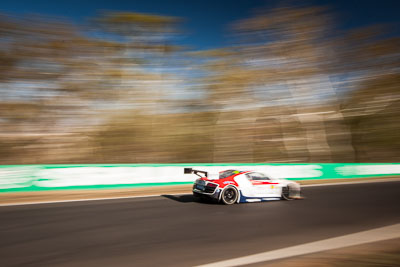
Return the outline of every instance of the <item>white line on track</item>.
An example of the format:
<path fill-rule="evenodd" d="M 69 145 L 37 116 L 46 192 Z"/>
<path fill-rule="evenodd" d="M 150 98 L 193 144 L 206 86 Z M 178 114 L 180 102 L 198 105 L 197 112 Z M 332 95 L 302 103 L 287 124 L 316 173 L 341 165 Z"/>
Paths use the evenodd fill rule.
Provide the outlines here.
<path fill-rule="evenodd" d="M 252 264 L 296 256 L 313 253 L 329 250 L 375 242 L 397 238 L 400 238 L 400 224 L 396 224 L 384 227 L 337 237 L 314 242 L 304 244 L 285 248 L 261 253 L 251 255 L 202 265 L 200 267 L 217 267 L 238 266 Z"/>
<path fill-rule="evenodd" d="M 108 200 L 121 199 L 139 198 L 154 197 L 158 197 L 164 194 L 155 194 L 153 195 L 128 196 L 122 197 L 118 197 L 96 198 L 81 199 L 67 200 L 46 201 L 28 202 L 13 203 L 5 204 L 0 204 L 0 207 L 9 206 L 33 205 L 43 204 L 62 203 L 92 201 Z M 307 187 L 328 186 L 342 185 L 353 184 L 374 183 L 387 182 L 391 182 L 400 181 L 400 179 L 396 178 L 397 179 L 391 178 L 393 179 L 386 179 L 371 181 L 348 182 L 332 183 L 319 184 L 305 185 L 300 186 L 303 187 Z M 168 195 L 172 195 L 176 196 L 181 195 L 187 195 L 185 194 L 180 193 L 178 194 L 166 194 Z"/>

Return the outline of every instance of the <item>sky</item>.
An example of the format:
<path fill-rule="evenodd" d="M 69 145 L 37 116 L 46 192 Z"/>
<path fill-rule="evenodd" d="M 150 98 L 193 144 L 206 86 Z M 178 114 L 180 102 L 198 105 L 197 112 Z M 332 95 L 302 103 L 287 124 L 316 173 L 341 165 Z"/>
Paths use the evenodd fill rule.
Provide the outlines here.
<path fill-rule="evenodd" d="M 103 10 L 138 12 L 183 17 L 183 30 L 185 34 L 178 40 L 179 44 L 187 46 L 196 50 L 218 48 L 229 44 L 229 25 L 236 20 L 247 18 L 258 9 L 277 7 L 283 1 L 273 0 L 167 0 L 132 0 L 128 1 L 116 0 L 59 0 L 55 1 L 43 0 L 1 0 L 0 5 L 0 12 L 13 15 L 26 15 L 31 13 L 51 16 L 62 17 L 77 23 L 81 23 Z M 285 1 L 289 3 L 306 3 L 330 6 L 336 13 L 338 22 L 342 28 L 351 28 L 376 23 L 394 23 L 394 31 L 400 34 L 400 18 L 399 14 L 400 8 L 400 1 L 376 0 L 310 0 L 306 1 Z"/>

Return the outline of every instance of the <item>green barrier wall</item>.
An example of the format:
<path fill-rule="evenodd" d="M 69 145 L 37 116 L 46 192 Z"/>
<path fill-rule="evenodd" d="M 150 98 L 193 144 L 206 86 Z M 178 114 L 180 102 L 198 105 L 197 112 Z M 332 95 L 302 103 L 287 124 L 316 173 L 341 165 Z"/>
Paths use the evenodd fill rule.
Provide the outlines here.
<path fill-rule="evenodd" d="M 211 173 L 217 173 L 222 170 L 232 169 L 262 171 L 273 178 L 283 178 L 295 180 L 338 179 L 376 177 L 400 175 L 400 163 L 372 164 L 251 164 L 237 164 L 228 163 L 224 164 L 107 164 L 57 165 L 0 165 L 0 193 L 8 192 L 50 190 L 83 189 L 109 189 L 166 185 L 190 184 L 198 177 L 194 175 L 183 175 L 183 167 L 191 167 L 207 171 Z"/>

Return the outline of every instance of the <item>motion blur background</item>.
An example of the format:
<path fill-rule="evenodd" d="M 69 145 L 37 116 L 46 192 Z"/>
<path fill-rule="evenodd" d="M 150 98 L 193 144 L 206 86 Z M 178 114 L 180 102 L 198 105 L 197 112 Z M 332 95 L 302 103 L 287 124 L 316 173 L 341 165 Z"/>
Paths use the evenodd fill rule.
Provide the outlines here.
<path fill-rule="evenodd" d="M 0 32 L 0 164 L 105 163 L 254 162 L 400 162 L 400 51 L 398 2 L 324 1 L 323 4 L 269 1 L 170 1 L 149 1 L 148 6 L 138 1 L 56 2 L 48 5 L 41 1 L 15 3 L 1 2 Z"/>

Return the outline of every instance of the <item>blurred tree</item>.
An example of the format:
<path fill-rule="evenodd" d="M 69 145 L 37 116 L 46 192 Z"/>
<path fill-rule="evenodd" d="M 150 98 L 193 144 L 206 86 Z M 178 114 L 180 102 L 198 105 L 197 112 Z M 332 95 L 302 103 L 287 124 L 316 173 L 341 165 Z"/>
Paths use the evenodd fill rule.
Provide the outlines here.
<path fill-rule="evenodd" d="M 283 127 L 283 139 L 288 156 L 300 157 L 311 162 L 332 161 L 332 151 L 329 142 L 324 122 L 326 113 L 332 113 L 341 118 L 340 112 L 335 104 L 326 106 L 329 98 L 333 104 L 337 101 L 335 92 L 329 81 L 328 73 L 323 68 L 325 62 L 330 62 L 330 45 L 328 40 L 332 30 L 332 18 L 327 9 L 322 7 L 288 7 L 276 8 L 265 13 L 261 12 L 252 18 L 241 21 L 233 26 L 235 30 L 244 42 L 240 55 L 246 57 L 252 71 L 253 80 L 261 86 L 267 95 L 274 87 L 270 85 L 278 85 L 279 91 L 272 94 L 277 98 L 284 98 L 288 104 L 292 105 L 290 117 L 284 115 L 280 116 L 281 124 L 296 123 L 302 128 L 303 136 L 298 136 L 298 129 Z M 336 134 L 345 133 L 346 129 L 342 127 L 337 128 Z M 341 154 L 348 154 L 350 148 L 346 148 Z M 297 141 L 293 142 L 294 137 Z"/>
<path fill-rule="evenodd" d="M 98 140 L 101 147 L 99 152 L 104 154 L 103 161 L 106 157 L 113 161 L 136 162 L 165 162 L 174 161 L 174 150 L 171 146 L 176 146 L 180 144 L 179 131 L 171 129 L 171 135 L 178 137 L 175 141 L 168 137 L 168 133 L 164 130 L 179 122 L 172 116 L 164 116 L 160 114 L 173 111 L 176 103 L 172 100 L 167 98 L 167 93 L 169 88 L 176 86 L 176 70 L 180 68 L 179 63 L 179 58 L 173 56 L 184 48 L 172 43 L 174 36 L 178 34 L 178 25 L 180 18 L 146 14 L 119 12 L 107 12 L 94 19 L 94 24 L 112 40 L 118 40 L 124 46 L 118 55 L 113 55 L 116 69 L 141 73 L 141 76 L 120 76 L 121 82 L 126 81 L 137 90 L 129 90 L 129 95 L 124 96 L 124 101 L 130 99 L 125 108 L 121 107 L 119 111 L 101 126 L 97 135 Z M 171 148 L 169 155 L 165 150 L 167 146 Z M 123 110 L 126 114 L 121 113 Z"/>
<path fill-rule="evenodd" d="M 287 156 L 302 160 L 308 160 L 331 161 L 329 147 L 321 116 L 310 111 L 312 105 L 316 106 L 316 92 L 311 89 L 314 84 L 320 83 L 322 72 L 320 68 L 320 63 L 323 56 L 325 47 L 321 43 L 329 28 L 328 17 L 324 8 L 298 8 L 288 7 L 260 13 L 251 18 L 240 21 L 234 25 L 234 31 L 241 41 L 237 46 L 228 48 L 204 52 L 203 56 L 212 58 L 206 63 L 206 68 L 210 73 L 205 82 L 209 91 L 210 100 L 218 108 L 256 110 L 263 106 L 274 106 L 282 111 L 276 117 L 281 121 L 279 127 L 287 132 L 281 132 L 281 139 L 284 143 Z M 240 157 L 253 162 L 254 136 L 258 127 L 254 123 L 264 121 L 253 114 L 249 117 L 247 113 L 248 122 L 245 128 L 249 128 L 247 140 L 242 140 L 247 149 L 241 148 L 241 152 L 248 151 Z M 289 123 L 295 124 L 299 121 L 306 137 L 300 138 L 297 133 L 299 128 L 281 127 Z M 229 149 L 228 143 L 233 143 L 225 138 L 223 146 L 228 147 L 225 153 L 228 157 L 233 153 Z M 221 129 L 225 127 L 231 117 L 227 115 L 228 121 L 222 122 Z M 291 105 L 291 113 L 287 114 L 285 105 Z M 329 90 L 331 95 L 332 87 L 328 87 L 323 90 Z M 306 145 L 307 151 L 301 146 Z M 295 138 L 297 142 L 290 141 Z"/>
<path fill-rule="evenodd" d="M 357 162 L 399 162 L 400 158 L 398 151 L 400 151 L 400 124 L 399 120 L 400 114 L 400 74 L 396 68 L 390 73 L 386 66 L 382 66 L 382 68 L 378 68 L 377 72 L 381 72 L 383 69 L 387 69 L 387 74 L 383 73 L 369 76 L 362 81 L 358 89 L 351 92 L 344 100 L 342 106 L 346 121 L 350 126 L 352 130 L 352 143 L 355 149 Z"/>
<path fill-rule="evenodd" d="M 35 17 L 24 19 L 0 16 L 0 156 L 3 164 L 34 163 L 113 162 L 298 162 L 399 161 L 399 61 L 399 39 L 388 33 L 385 25 L 342 31 L 337 30 L 331 14 L 327 8 L 287 6 L 266 11 L 262 10 L 250 18 L 237 22 L 232 29 L 237 42 L 229 47 L 205 51 L 182 53 L 185 49 L 174 44 L 181 19 L 156 15 L 120 12 L 106 12 L 91 20 L 89 25 L 75 25 L 59 20 Z"/>
<path fill-rule="evenodd" d="M 220 108 L 251 110 L 260 106 L 275 107 L 275 118 L 279 119 L 280 137 L 284 144 L 286 153 L 286 160 L 295 160 L 316 162 L 347 161 L 362 160 L 357 156 L 360 145 L 355 145 L 359 136 L 355 137 L 353 121 L 349 116 L 361 117 L 361 109 L 352 107 L 357 102 L 367 109 L 370 105 L 367 99 L 372 97 L 371 91 L 387 105 L 397 100 L 395 76 L 399 69 L 399 47 L 397 38 L 384 36 L 388 27 L 377 26 L 346 31 L 339 31 L 334 27 L 333 16 L 326 7 L 304 7 L 288 6 L 266 11 L 260 11 L 253 17 L 237 22 L 232 29 L 240 41 L 237 45 L 228 48 L 203 52 L 201 55 L 210 59 L 205 65 L 210 74 L 204 81 L 210 93 L 210 101 Z M 349 87 L 348 94 L 341 94 L 337 92 L 338 85 L 346 82 Z M 255 139 L 250 136 L 260 135 L 252 131 L 247 138 L 247 145 L 252 144 Z M 231 154 L 229 142 L 224 143 L 227 157 Z M 265 119 L 257 118 L 257 122 L 268 121 L 268 114 L 261 112 Z M 227 115 L 228 119 L 221 128 L 225 128 L 233 117 Z M 259 125 L 251 123 L 247 126 L 261 129 Z M 373 85 L 374 90 L 365 88 L 366 84 Z M 341 109 L 344 100 L 348 109 Z M 363 134 L 373 134 L 370 129 Z M 226 134 L 221 134 L 227 141 Z M 246 159 L 251 161 L 251 156 Z M 265 128 L 269 131 L 277 131 Z"/>
<path fill-rule="evenodd" d="M 109 119 L 109 113 L 116 109 L 135 109 L 151 111 L 151 105 L 160 97 L 161 91 L 147 84 L 159 84 L 163 80 L 168 81 L 167 76 L 153 71 L 154 66 L 161 56 L 175 51 L 179 47 L 166 44 L 167 36 L 171 34 L 177 19 L 166 17 L 132 13 L 109 13 L 104 14 L 93 20 L 91 27 L 76 26 L 59 20 L 51 20 L 46 18 L 32 17 L 28 19 L 18 19 L 4 16 L 0 17 L 0 82 L 2 86 L 0 115 L 1 133 L 8 141 L 2 144 L 14 149 L 5 149 L 1 151 L 13 151 L 13 155 L 5 152 L 0 155 L 9 162 L 29 163 L 33 161 L 22 154 L 36 154 L 37 157 L 48 160 L 41 152 L 55 150 L 53 146 L 62 146 L 61 142 L 73 144 L 82 132 L 93 131 L 98 124 Z M 21 138 L 26 138 L 31 135 L 31 141 L 43 143 L 40 150 L 31 146 L 32 153 L 28 153 L 28 148 Z M 69 156 L 82 158 L 89 155 L 66 153 L 50 159 L 56 161 L 65 161 Z M 36 139 L 36 135 L 48 137 Z"/>

